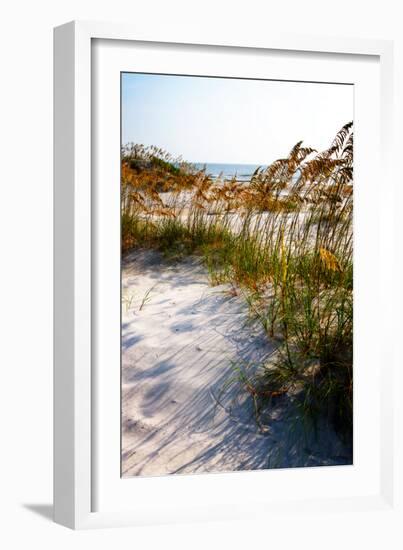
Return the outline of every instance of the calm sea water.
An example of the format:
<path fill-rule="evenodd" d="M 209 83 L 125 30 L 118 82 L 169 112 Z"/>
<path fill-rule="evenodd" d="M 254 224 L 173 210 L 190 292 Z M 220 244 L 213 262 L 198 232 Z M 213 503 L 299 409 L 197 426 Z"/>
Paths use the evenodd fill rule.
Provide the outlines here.
<path fill-rule="evenodd" d="M 231 179 L 235 176 L 238 181 L 249 181 L 255 170 L 260 166 L 265 168 L 265 165 L 247 164 L 236 164 L 214 163 L 195 163 L 195 166 L 199 169 L 205 168 L 207 174 L 214 178 L 221 176 L 225 180 Z"/>

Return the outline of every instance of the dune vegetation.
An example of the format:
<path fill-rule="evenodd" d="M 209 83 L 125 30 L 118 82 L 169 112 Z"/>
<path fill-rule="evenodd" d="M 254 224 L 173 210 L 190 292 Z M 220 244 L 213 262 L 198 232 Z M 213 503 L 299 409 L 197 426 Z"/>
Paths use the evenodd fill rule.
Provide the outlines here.
<path fill-rule="evenodd" d="M 353 126 L 351 121 L 340 130 L 327 150 L 319 152 L 298 142 L 286 157 L 256 170 L 249 182 L 210 177 L 206 172 L 157 148 L 130 144 L 122 148 L 121 181 L 121 208 L 122 254 L 136 247 L 158 249 L 174 261 L 186 255 L 198 255 L 203 259 L 212 285 L 228 283 L 234 295 L 242 296 L 249 306 L 249 323 L 260 323 L 269 339 L 277 345 L 268 363 L 261 365 L 235 364 L 234 371 L 244 390 L 253 396 L 257 409 L 281 395 L 297 395 L 302 415 L 313 420 L 326 415 L 343 438 L 352 439 L 353 373 Z"/>

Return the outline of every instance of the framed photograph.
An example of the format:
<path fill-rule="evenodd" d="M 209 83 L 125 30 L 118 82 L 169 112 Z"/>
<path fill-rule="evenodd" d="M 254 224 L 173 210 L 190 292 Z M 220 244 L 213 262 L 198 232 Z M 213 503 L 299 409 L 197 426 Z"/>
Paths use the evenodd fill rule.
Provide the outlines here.
<path fill-rule="evenodd" d="M 340 510 L 394 510 L 393 400 L 390 391 L 394 358 L 385 322 L 394 272 L 381 266 L 393 255 L 394 235 L 388 208 L 394 198 L 393 180 L 388 173 L 392 144 L 392 44 L 388 42 L 278 35 L 226 41 L 219 37 L 153 36 L 124 25 L 74 22 L 55 28 L 55 433 L 54 461 L 55 521 L 72 528 L 80 528 L 262 516 L 286 509 L 292 513 Z"/>

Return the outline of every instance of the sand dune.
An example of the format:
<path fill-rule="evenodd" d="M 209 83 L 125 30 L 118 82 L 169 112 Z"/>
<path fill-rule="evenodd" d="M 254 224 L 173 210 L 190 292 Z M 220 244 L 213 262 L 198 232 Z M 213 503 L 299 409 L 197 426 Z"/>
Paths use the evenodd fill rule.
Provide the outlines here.
<path fill-rule="evenodd" d="M 280 398 L 262 413 L 263 428 L 257 424 L 253 401 L 236 380 L 236 366 L 239 362 L 258 364 L 267 359 L 274 348 L 259 326 L 248 323 L 248 311 L 242 296 L 232 294 L 230 286 L 210 287 L 205 269 L 198 258 L 188 258 L 175 263 L 165 261 L 157 251 L 132 251 L 124 257 L 122 275 L 122 471 L 124 476 L 211 472 L 278 467 L 344 464 L 350 461 L 348 453 L 329 426 L 320 425 L 318 443 L 311 434 L 306 435 L 296 416 L 295 407 L 289 397 Z"/>

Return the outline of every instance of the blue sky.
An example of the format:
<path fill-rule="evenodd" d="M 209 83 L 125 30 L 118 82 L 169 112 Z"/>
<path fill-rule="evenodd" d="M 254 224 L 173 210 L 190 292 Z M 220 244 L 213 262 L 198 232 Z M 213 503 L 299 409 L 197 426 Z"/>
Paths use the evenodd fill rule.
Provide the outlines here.
<path fill-rule="evenodd" d="M 321 150 L 327 147 L 340 127 L 353 118 L 353 87 L 345 85 L 267 81 L 124 73 L 122 77 L 122 144 L 132 142 L 158 146 L 177 156 L 192 162 L 240 163 L 267 164 L 280 157 L 284 157 L 297 141 L 304 140 L 304 144 Z"/>

